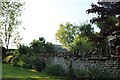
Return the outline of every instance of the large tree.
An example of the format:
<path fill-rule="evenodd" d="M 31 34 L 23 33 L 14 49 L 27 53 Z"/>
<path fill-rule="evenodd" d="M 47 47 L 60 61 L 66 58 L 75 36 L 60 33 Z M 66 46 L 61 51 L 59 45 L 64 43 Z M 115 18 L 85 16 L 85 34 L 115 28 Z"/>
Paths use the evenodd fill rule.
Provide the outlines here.
<path fill-rule="evenodd" d="M 70 23 L 67 22 L 65 25 L 61 24 L 60 23 L 60 27 L 56 34 L 57 40 L 59 40 L 63 47 L 67 47 L 70 51 L 80 51 L 84 52 L 84 51 L 89 49 L 93 47 L 94 46 L 90 43 L 89 38 L 90 37 L 96 35 L 94 34 L 94 30 L 91 25 L 92 24 L 86 23 L 81 24 L 78 26 L 79 25 L 74 25 Z"/>
<path fill-rule="evenodd" d="M 97 24 L 100 29 L 100 33 L 99 36 L 98 36 L 95 38 L 93 39 L 96 40 L 100 43 L 102 41 L 106 39 L 111 42 L 110 43 L 111 48 L 110 50 L 111 54 L 114 54 L 115 58 L 116 56 L 119 62 L 120 58 L 120 2 L 98 2 L 98 5 L 94 4 L 90 5 L 92 6 L 90 10 L 89 8 L 87 11 L 87 13 L 96 13 L 98 16 L 92 19 L 91 22 L 92 23 L 93 23 Z"/>
<path fill-rule="evenodd" d="M 0 36 L 1 34 L 0 39 L 1 37 L 2 41 L 7 49 L 9 48 L 9 44 L 11 43 L 15 43 L 18 44 L 21 39 L 20 36 L 18 26 L 19 25 L 21 24 L 21 21 L 17 19 L 21 16 L 24 3 L 22 3 L 19 1 L 8 1 L 6 2 L 0 2 L 0 6 L 2 9 L 2 19 L 0 21 L 1 22 L 0 29 Z"/>
<path fill-rule="evenodd" d="M 91 22 L 92 23 L 93 23 L 97 24 L 100 29 L 101 29 L 100 32 L 99 36 L 93 39 L 96 39 L 99 43 L 104 40 L 105 40 L 105 39 L 109 41 L 110 46 L 109 51 L 110 55 L 113 55 L 110 57 L 113 57 L 117 59 L 118 64 L 118 68 L 119 70 L 115 72 L 118 74 L 119 77 L 120 71 L 120 1 L 118 2 L 98 2 L 98 5 L 92 4 L 92 6 L 91 4 L 92 8 L 87 10 L 88 13 L 97 13 L 98 15 L 98 16 L 92 19 Z"/>
<path fill-rule="evenodd" d="M 65 26 L 64 24 L 60 24 L 60 27 L 56 34 L 56 39 L 59 40 L 59 41 L 62 45 L 64 47 L 70 48 L 70 46 L 71 46 L 74 39 L 77 34 L 78 30 L 78 26 L 74 25 L 69 22 L 66 22 Z"/>

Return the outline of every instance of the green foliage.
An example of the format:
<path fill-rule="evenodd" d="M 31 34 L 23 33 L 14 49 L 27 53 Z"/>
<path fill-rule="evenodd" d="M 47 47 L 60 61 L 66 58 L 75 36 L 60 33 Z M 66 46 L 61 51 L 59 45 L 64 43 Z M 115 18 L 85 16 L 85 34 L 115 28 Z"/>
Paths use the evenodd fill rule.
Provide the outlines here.
<path fill-rule="evenodd" d="M 2 80 L 27 80 L 25 79 L 30 80 L 53 80 L 60 79 L 57 77 L 48 75 L 44 73 L 31 70 L 32 69 L 24 69 L 19 67 L 11 66 L 10 64 L 6 64 L 0 63 L 0 67 L 2 64 Z"/>
<path fill-rule="evenodd" d="M 74 40 L 72 44 L 71 50 L 73 51 L 77 51 L 78 50 L 82 52 L 89 52 L 87 51 L 94 48 L 94 45 L 89 41 L 88 37 L 84 36 L 77 35 Z"/>
<path fill-rule="evenodd" d="M 38 71 L 43 71 L 41 70 L 45 69 L 46 65 L 45 61 L 38 56 L 34 55 L 21 55 L 23 56 L 19 56 L 14 59 L 12 63 L 12 65 L 21 67 L 30 69 L 34 69 Z"/>
<path fill-rule="evenodd" d="M 18 59 L 18 56 L 14 58 L 11 63 L 13 66 L 23 67 L 24 63 L 24 61 L 19 57 Z"/>
<path fill-rule="evenodd" d="M 57 41 L 58 40 L 59 40 L 63 47 L 67 47 L 68 49 L 73 51 L 80 50 L 85 49 L 83 50 L 90 48 L 91 48 L 94 46 L 90 43 L 89 38 L 89 37 L 94 36 L 95 36 L 94 31 L 94 30 L 91 25 L 91 24 L 86 23 L 79 25 L 81 26 L 74 25 L 70 23 L 66 22 L 66 24 L 65 25 L 61 24 L 60 23 L 60 27 L 56 34 Z"/>
<path fill-rule="evenodd" d="M 15 65 L 15 62 L 14 65 L 16 66 L 23 67 L 24 63 L 25 65 L 24 60 L 23 62 L 20 58 L 17 63 L 17 60 Z"/>
<path fill-rule="evenodd" d="M 5 18 L 1 20 L 1 24 L 0 27 L 1 25 L 1 30 L 0 34 L 3 41 L 2 41 L 7 49 L 8 49 L 9 44 L 12 43 L 16 43 L 14 44 L 18 45 L 20 40 L 21 40 L 19 33 L 19 31 L 17 30 L 19 30 L 17 26 L 21 24 L 21 23 L 18 19 L 18 17 L 20 17 L 22 13 L 22 10 L 24 3 L 22 3 L 18 1 L 6 1 L 8 2 L 4 1 L 2 2 L 0 2 L 0 6 L 2 9 L 2 17 Z"/>
<path fill-rule="evenodd" d="M 65 76 L 66 74 L 65 70 L 63 69 L 61 65 L 58 65 L 48 64 L 45 70 L 46 73 L 50 75 L 59 76 Z"/>
<path fill-rule="evenodd" d="M 53 44 L 49 42 L 47 42 L 45 46 L 46 53 L 47 52 L 51 52 L 49 53 L 54 52 L 53 48 Z"/>
<path fill-rule="evenodd" d="M 31 52 L 31 51 L 30 47 L 29 47 L 25 45 L 19 45 L 19 46 L 18 50 L 21 55 L 28 54 L 32 53 Z"/>
<path fill-rule="evenodd" d="M 104 40 L 109 39 L 110 39 L 110 42 L 108 43 L 112 44 L 110 46 L 111 48 L 109 48 L 109 53 L 111 54 L 115 54 L 115 55 L 118 59 L 119 61 L 120 46 L 120 31 L 119 33 L 120 29 L 120 10 L 119 12 L 120 8 L 120 1 L 112 3 L 112 2 L 105 3 L 101 1 L 96 4 L 92 4 L 91 7 L 92 5 L 91 9 L 89 9 L 86 11 L 89 15 L 89 13 L 93 13 L 96 14 L 97 12 L 98 16 L 97 17 L 93 17 L 90 21 L 92 23 L 98 24 L 97 25 L 100 29 L 100 34 L 96 37 L 93 38 L 97 39 L 93 42 L 98 41 L 98 43 Z M 112 48 L 113 48 L 115 49 L 113 50 Z"/>
<path fill-rule="evenodd" d="M 31 48 L 34 53 L 40 53 L 45 52 L 45 43 L 42 42 L 38 40 L 33 40 L 31 44 Z"/>
<path fill-rule="evenodd" d="M 12 51 L 6 52 L 6 56 L 3 60 L 4 63 L 10 63 L 11 64 L 14 58 L 19 55 L 19 54 L 18 50 L 16 50 Z"/>
<path fill-rule="evenodd" d="M 7 56 L 4 60 L 5 63 L 9 63 L 9 61 L 13 56 L 14 55 L 11 55 Z"/>
<path fill-rule="evenodd" d="M 75 72 L 77 78 L 91 78 L 95 79 L 106 78 L 117 78 L 113 76 L 112 77 L 112 73 L 108 71 L 104 71 L 102 68 L 94 67 L 90 67 L 87 69 L 77 69 Z"/>
<path fill-rule="evenodd" d="M 90 78 L 116 78 L 112 75 L 114 74 L 112 73 L 108 70 L 104 70 L 104 68 L 93 67 L 89 67 L 88 73 Z"/>
<path fill-rule="evenodd" d="M 40 52 L 44 52 L 45 51 L 44 47 L 45 49 L 45 40 L 42 36 L 41 38 L 38 39 L 40 40 L 33 40 L 33 42 L 31 44 L 31 48 L 32 48 L 34 52 L 39 53 Z"/>
<path fill-rule="evenodd" d="M 32 68 L 38 71 L 41 71 L 45 69 L 46 65 L 46 64 L 44 60 L 39 58 L 40 57 L 32 57 L 31 61 L 30 62 L 32 66 Z M 27 64 L 27 63 L 26 62 L 26 64 Z"/>
<path fill-rule="evenodd" d="M 79 69 L 75 70 L 76 79 L 77 78 L 84 78 L 88 77 L 88 71 L 84 69 Z"/>
<path fill-rule="evenodd" d="M 85 36 L 89 38 L 89 37 L 93 37 L 95 35 L 94 32 L 94 28 L 92 28 L 91 24 L 87 23 L 83 23 L 85 24 L 80 25 L 80 34 L 83 36 Z"/>
<path fill-rule="evenodd" d="M 42 71 L 46 66 L 46 64 L 43 57 L 41 57 L 41 53 L 48 53 L 53 52 L 53 47 L 52 43 L 46 42 L 48 43 L 46 43 L 44 38 L 42 37 L 40 37 L 39 40 L 33 40 L 30 45 L 30 47 L 25 45 L 19 45 L 18 52 L 19 54 L 14 58 L 13 59 L 11 63 L 12 65 L 21 67 L 26 68 L 32 69 L 30 68 L 37 70 L 38 71 Z"/>
<path fill-rule="evenodd" d="M 72 66 L 72 61 L 68 68 L 67 76 L 70 78 L 74 78 L 75 76 L 74 70 Z"/>
<path fill-rule="evenodd" d="M 89 67 L 88 72 L 88 76 L 91 78 L 99 77 L 100 75 L 99 76 L 100 70 L 101 69 L 94 67 Z"/>
<path fill-rule="evenodd" d="M 76 33 L 78 29 L 77 27 L 79 26 L 76 26 L 68 22 L 66 22 L 65 26 L 64 24 L 60 24 L 60 27 L 56 34 L 57 41 L 58 39 L 62 45 L 62 46 L 66 47 L 70 47 L 70 46 L 72 43 L 76 34 L 78 33 Z"/>
<path fill-rule="evenodd" d="M 53 47 L 52 43 L 48 42 L 45 42 L 45 39 L 42 37 L 40 37 L 39 40 L 34 40 L 30 43 L 30 47 L 34 54 L 35 53 L 42 53 L 49 52 L 53 52 Z"/>

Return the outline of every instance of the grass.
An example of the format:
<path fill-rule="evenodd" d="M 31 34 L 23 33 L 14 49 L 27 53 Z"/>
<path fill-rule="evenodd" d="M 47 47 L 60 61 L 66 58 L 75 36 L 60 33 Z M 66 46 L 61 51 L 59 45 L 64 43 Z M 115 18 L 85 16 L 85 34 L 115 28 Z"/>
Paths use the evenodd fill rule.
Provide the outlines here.
<path fill-rule="evenodd" d="M 2 77 L 2 63 L 0 61 L 0 80 Z"/>
<path fill-rule="evenodd" d="M 15 77 L 15 80 L 17 79 L 18 80 L 60 80 L 64 78 L 53 76 L 51 76 L 41 72 L 37 72 L 33 70 L 25 69 L 19 68 L 21 67 L 16 67 L 12 66 L 9 64 L 2 64 L 2 72 L 3 70 L 2 76 L 3 80 L 9 79 L 13 80 Z M 1 62 L 0 64 L 1 66 Z"/>

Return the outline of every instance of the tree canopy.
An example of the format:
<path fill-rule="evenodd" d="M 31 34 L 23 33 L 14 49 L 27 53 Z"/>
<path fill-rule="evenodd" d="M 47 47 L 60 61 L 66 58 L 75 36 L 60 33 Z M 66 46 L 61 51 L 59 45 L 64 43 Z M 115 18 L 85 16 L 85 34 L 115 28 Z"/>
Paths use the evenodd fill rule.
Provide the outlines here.
<path fill-rule="evenodd" d="M 22 24 L 21 23 L 21 21 L 17 19 L 21 16 L 24 3 L 22 3 L 18 1 L 8 1 L 6 2 L 0 2 L 0 6 L 2 9 L 2 14 L 1 12 L 2 16 L 1 14 L 2 17 L 0 27 L 0 36 L 1 34 L 0 38 L 3 40 L 0 42 L 3 42 L 3 46 L 4 44 L 7 49 L 8 49 L 10 43 L 13 43 L 18 44 L 21 39 L 19 33 L 18 29 L 18 25 Z"/>
<path fill-rule="evenodd" d="M 77 34 L 77 30 L 78 30 L 77 26 L 74 25 L 69 22 L 66 22 L 65 26 L 64 24 L 61 24 L 59 25 L 60 27 L 56 34 L 57 41 L 58 39 L 59 41 L 62 45 L 64 47 L 68 47 L 69 48 L 72 43 L 74 39 Z"/>
<path fill-rule="evenodd" d="M 76 50 L 80 51 L 84 51 L 88 49 L 88 46 L 90 49 L 90 45 L 92 49 L 92 43 L 90 43 L 89 38 L 89 37 L 94 35 L 94 30 L 91 25 L 92 24 L 86 23 L 78 25 L 71 24 L 70 22 L 66 22 L 65 26 L 64 24 L 60 24 L 60 27 L 56 34 L 57 40 L 59 40 L 62 45 L 62 46 L 67 48 L 71 51 L 76 51 Z"/>
<path fill-rule="evenodd" d="M 30 47 L 34 54 L 35 53 L 39 53 L 37 54 L 42 53 L 49 52 L 47 53 L 52 52 L 53 52 L 53 44 L 49 42 L 46 42 L 44 38 L 43 37 L 39 37 L 39 40 L 34 39 L 30 44 Z"/>
<path fill-rule="evenodd" d="M 94 39 L 98 39 L 96 40 L 100 42 L 104 40 L 104 39 L 108 39 L 109 42 L 110 40 L 110 47 L 111 45 L 110 53 L 115 55 L 117 55 L 115 54 L 120 55 L 119 52 L 120 54 L 120 2 L 98 2 L 98 5 L 94 4 L 90 5 L 92 6 L 92 8 L 87 10 L 88 15 L 89 13 L 93 13 L 98 14 L 98 16 L 93 18 L 94 19 L 90 20 L 92 24 L 93 23 L 97 24 L 100 29 L 100 34 Z"/>

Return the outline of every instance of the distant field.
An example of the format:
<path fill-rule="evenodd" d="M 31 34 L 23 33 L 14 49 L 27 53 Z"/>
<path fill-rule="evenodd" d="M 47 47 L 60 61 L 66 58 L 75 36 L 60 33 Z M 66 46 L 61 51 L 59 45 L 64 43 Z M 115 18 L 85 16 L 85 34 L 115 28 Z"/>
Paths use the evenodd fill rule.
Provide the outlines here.
<path fill-rule="evenodd" d="M 8 64 L 2 64 L 3 70 L 3 76 L 2 74 L 3 80 L 9 79 L 11 80 L 15 79 L 13 80 L 60 80 L 63 78 L 60 78 L 52 76 L 47 75 L 44 73 L 37 72 L 26 69 L 23 69 L 18 67 L 14 67 Z M 1 66 L 1 62 L 0 64 Z"/>

